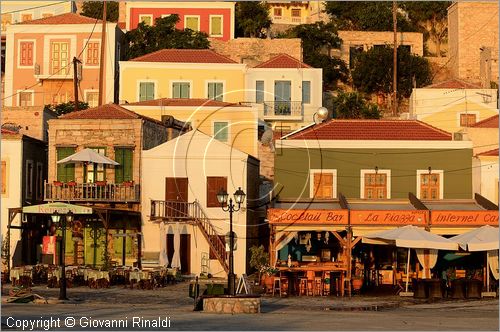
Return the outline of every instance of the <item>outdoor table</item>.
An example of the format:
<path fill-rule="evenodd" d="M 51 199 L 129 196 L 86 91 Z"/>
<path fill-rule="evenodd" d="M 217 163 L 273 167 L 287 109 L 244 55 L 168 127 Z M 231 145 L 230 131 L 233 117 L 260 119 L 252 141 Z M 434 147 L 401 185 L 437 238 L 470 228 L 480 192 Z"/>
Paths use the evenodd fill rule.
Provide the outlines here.
<path fill-rule="evenodd" d="M 291 281 L 290 278 L 288 283 L 289 287 L 289 294 L 296 294 L 295 287 L 293 280 L 298 274 L 302 272 L 307 273 L 308 271 L 317 272 L 327 272 L 331 274 L 333 272 L 340 272 L 340 284 L 341 290 L 340 288 L 340 292 L 344 297 L 344 276 L 343 272 L 347 269 L 340 264 L 321 264 L 315 265 L 311 264 L 309 265 L 293 267 L 279 267 L 280 272 L 284 272 L 293 277 Z"/>
<path fill-rule="evenodd" d="M 441 281 L 440 279 L 425 279 L 425 283 L 427 287 L 427 292 L 428 298 L 442 298 Z"/>

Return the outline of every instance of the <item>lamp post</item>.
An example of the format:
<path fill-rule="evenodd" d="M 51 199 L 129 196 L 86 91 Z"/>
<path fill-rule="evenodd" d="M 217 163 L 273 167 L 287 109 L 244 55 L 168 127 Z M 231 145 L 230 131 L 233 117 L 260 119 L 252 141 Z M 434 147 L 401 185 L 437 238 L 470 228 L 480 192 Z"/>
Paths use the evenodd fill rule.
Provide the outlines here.
<path fill-rule="evenodd" d="M 235 295 L 235 285 L 234 262 L 234 237 L 232 219 L 233 212 L 239 211 L 244 200 L 246 195 L 240 186 L 233 195 L 236 206 L 233 202 L 233 198 L 229 198 L 228 202 L 228 194 L 225 189 L 221 188 L 217 195 L 217 200 L 221 205 L 222 211 L 229 212 L 230 216 L 229 249 L 229 262 L 228 285 L 228 289 L 229 295 Z M 227 207 L 225 208 L 225 204 Z"/>
<path fill-rule="evenodd" d="M 65 261 L 65 254 L 66 232 L 66 227 L 68 222 L 71 225 L 74 216 L 72 212 L 68 210 L 68 213 L 62 218 L 62 222 L 60 226 L 62 230 L 62 235 L 60 251 L 60 262 L 61 270 L 60 283 L 60 287 L 59 300 L 67 300 L 66 293 L 66 284 Z M 57 227 L 61 220 L 61 216 L 56 210 L 52 216 L 51 215 L 52 223 Z"/>

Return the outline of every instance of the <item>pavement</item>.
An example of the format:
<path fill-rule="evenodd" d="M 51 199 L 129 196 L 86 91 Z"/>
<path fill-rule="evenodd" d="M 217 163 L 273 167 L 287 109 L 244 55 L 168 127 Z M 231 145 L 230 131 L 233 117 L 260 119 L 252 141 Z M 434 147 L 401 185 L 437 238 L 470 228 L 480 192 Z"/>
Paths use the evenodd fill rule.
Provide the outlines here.
<path fill-rule="evenodd" d="M 1 317 L 2 329 L 14 329 L 21 330 L 25 323 L 25 330 L 42 330 L 50 324 L 50 329 L 61 330 L 122 330 L 126 329 L 147 330 L 339 330 L 367 330 L 380 331 L 399 330 L 403 331 L 420 330 L 471 330 L 498 331 L 499 324 L 498 313 L 498 299 L 466 300 L 443 300 L 431 302 L 400 297 L 395 295 L 356 295 L 352 297 L 290 297 L 284 298 L 263 296 L 261 314 L 221 315 L 193 311 L 193 299 L 188 297 L 188 283 L 185 282 L 154 290 L 125 289 L 121 286 L 116 286 L 106 289 L 90 289 L 86 287 L 68 288 L 68 296 L 71 301 L 67 303 L 37 304 L 18 304 L 2 303 L 2 313 Z M 51 289 L 41 286 L 34 287 L 32 292 L 50 299 L 57 299 L 59 289 Z M 4 302 L 10 286 L 6 285 L 2 292 Z M 170 326 L 158 326 L 166 323 Z"/>

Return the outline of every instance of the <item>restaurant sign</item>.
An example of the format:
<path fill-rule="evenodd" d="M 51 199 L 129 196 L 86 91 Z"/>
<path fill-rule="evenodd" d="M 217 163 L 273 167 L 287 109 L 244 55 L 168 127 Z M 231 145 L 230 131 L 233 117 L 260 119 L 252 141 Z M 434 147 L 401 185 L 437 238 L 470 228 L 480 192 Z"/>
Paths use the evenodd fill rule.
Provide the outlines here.
<path fill-rule="evenodd" d="M 412 225 L 418 226 L 420 225 L 424 226 L 426 224 L 427 216 L 427 211 L 415 210 L 351 210 L 351 219 L 350 221 L 352 225 L 393 225 L 397 226 Z"/>
<path fill-rule="evenodd" d="M 346 210 L 299 210 L 275 209 L 268 209 L 268 219 L 270 224 L 317 224 L 340 225 L 348 225 L 348 211 Z"/>
<path fill-rule="evenodd" d="M 458 211 L 448 210 L 437 211 L 435 210 L 431 212 L 431 224 L 434 225 L 461 226 L 471 225 L 475 226 L 490 225 L 494 226 L 498 226 L 499 220 L 499 215 L 498 211 L 494 210 L 480 211 Z"/>
<path fill-rule="evenodd" d="M 88 207 L 70 204 L 62 202 L 55 202 L 51 203 L 43 204 L 39 205 L 35 205 L 23 207 L 23 213 L 46 214 L 52 214 L 56 212 L 56 211 L 60 214 L 67 214 L 70 210 L 74 214 L 92 214 L 93 212 L 92 208 Z"/>

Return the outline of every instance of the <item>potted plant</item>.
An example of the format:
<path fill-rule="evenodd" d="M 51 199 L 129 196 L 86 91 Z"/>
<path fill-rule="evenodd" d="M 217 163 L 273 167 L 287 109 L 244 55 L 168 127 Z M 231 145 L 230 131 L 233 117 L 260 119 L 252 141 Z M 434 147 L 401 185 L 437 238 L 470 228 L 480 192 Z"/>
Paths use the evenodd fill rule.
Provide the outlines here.
<path fill-rule="evenodd" d="M 264 245 L 259 245 L 261 246 L 253 246 L 249 249 L 251 254 L 250 259 L 249 265 L 258 271 L 258 279 L 261 280 L 263 269 L 264 266 L 268 266 L 269 262 L 269 254 L 265 252 Z"/>

